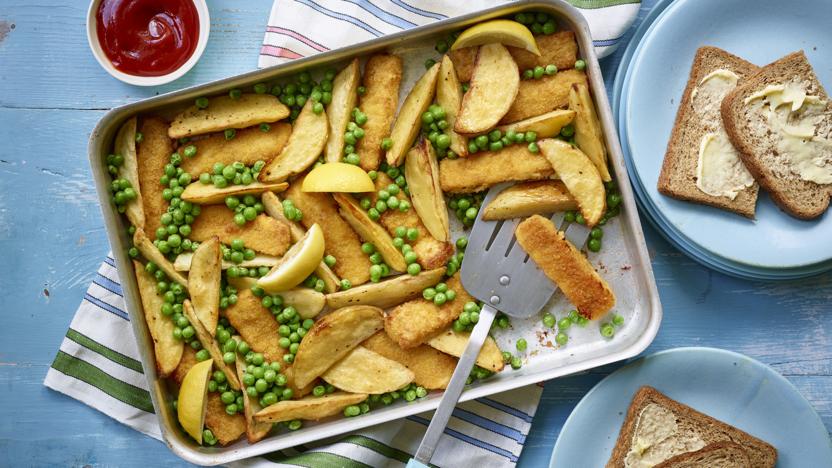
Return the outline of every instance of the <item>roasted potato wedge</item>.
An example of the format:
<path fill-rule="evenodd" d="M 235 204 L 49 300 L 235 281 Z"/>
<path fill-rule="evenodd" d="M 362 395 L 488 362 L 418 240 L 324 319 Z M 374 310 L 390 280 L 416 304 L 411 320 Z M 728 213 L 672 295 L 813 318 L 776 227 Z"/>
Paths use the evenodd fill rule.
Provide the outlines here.
<path fill-rule="evenodd" d="M 152 117 L 142 119 L 139 130 L 143 136 L 143 140 L 137 147 L 138 170 L 145 222 L 143 229 L 153 235 L 161 225 L 161 216 L 166 213 L 170 203 L 163 198 L 163 191 L 165 187 L 159 182 L 164 173 L 165 166 L 170 162 L 170 157 L 173 151 L 173 143 L 167 135 L 168 123 L 159 118 Z"/>
<path fill-rule="evenodd" d="M 294 243 L 298 242 L 305 234 L 305 230 L 299 223 L 287 219 L 284 214 L 282 203 L 278 196 L 273 193 L 266 193 L 261 198 L 261 202 L 263 203 L 265 212 L 270 216 L 286 224 L 289 228 L 292 241 Z M 338 290 L 339 286 L 339 279 L 325 263 L 321 262 L 315 271 L 315 274 L 324 281 L 326 292 L 333 292 Z"/>
<path fill-rule="evenodd" d="M 381 309 L 369 306 L 352 306 L 339 309 L 318 320 L 301 341 L 293 363 L 295 384 L 300 387 L 304 387 L 310 382 L 319 376 L 364 340 L 379 330 L 383 328 L 383 313 Z"/>
<path fill-rule="evenodd" d="M 357 58 L 351 61 L 349 65 L 339 72 L 333 80 L 332 99 L 326 110 L 329 119 L 329 133 L 325 149 L 325 158 L 327 162 L 337 162 L 341 160 L 344 144 L 344 136 L 353 110 L 356 106 L 357 98 L 357 90 L 359 85 L 360 75 L 359 62 Z"/>
<path fill-rule="evenodd" d="M 237 226 L 233 220 L 234 212 L 223 205 L 204 205 L 200 214 L 191 225 L 192 230 L 190 238 L 195 241 L 202 242 L 214 236 L 218 236 L 221 242 L 229 246 L 234 239 L 240 239 L 244 241 L 246 247 L 262 254 L 279 257 L 287 251 L 290 245 L 290 239 L 289 228 L 284 224 L 264 214 L 258 215 L 254 221 L 248 222 L 243 226 Z"/>
<path fill-rule="evenodd" d="M 422 139 L 417 146 L 413 147 L 407 154 L 404 170 L 410 192 L 412 204 L 430 235 L 440 242 L 446 242 L 450 239 L 448 213 L 440 183 L 439 168 L 432 145 L 428 140 Z"/>
<path fill-rule="evenodd" d="M 454 125 L 454 131 L 465 134 L 473 134 L 485 132 L 495 127 L 509 110 L 518 92 L 520 81 L 520 75 L 516 64 L 505 46 L 497 42 L 480 46 L 469 88 L 463 97 L 461 106 Z"/>
<path fill-rule="evenodd" d="M 146 235 L 143 229 L 137 228 L 134 234 L 133 243 L 144 257 L 158 266 L 171 280 L 176 282 L 187 288 L 188 286 L 188 281 L 182 274 L 175 270 L 173 266 Z"/>
<path fill-rule="evenodd" d="M 123 163 L 118 169 L 118 176 L 129 181 L 136 194 L 136 198 L 128 203 L 126 206 L 125 214 L 132 225 L 144 228 L 145 224 L 145 217 L 140 184 L 136 145 L 137 117 L 132 117 L 125 122 L 120 128 L 116 136 L 114 146 L 114 153 L 123 156 Z"/>
<path fill-rule="evenodd" d="M 171 319 L 162 315 L 161 308 L 164 303 L 163 298 L 156 293 L 156 287 L 157 281 L 147 272 L 142 264 L 134 260 L 133 264 L 137 280 L 143 313 L 154 344 L 154 353 L 156 358 L 157 370 L 160 376 L 164 377 L 169 375 L 177 369 L 183 354 L 183 341 L 176 339 L 173 334 L 175 325 Z"/>
<path fill-rule="evenodd" d="M 457 332 L 452 329 L 447 329 L 442 333 L 431 339 L 426 343 L 430 346 L 438 350 L 456 357 L 460 357 L 465 350 L 470 338 L 470 333 L 466 332 Z M 501 351 L 492 337 L 488 336 L 485 341 L 476 361 L 476 365 L 493 372 L 498 372 L 503 369 L 504 363 Z"/>
<path fill-rule="evenodd" d="M 212 335 L 205 327 L 197 315 L 195 310 L 190 300 L 186 299 L 183 304 L 184 314 L 188 319 L 194 329 L 199 340 L 211 356 L 214 362 L 215 368 L 224 372 L 229 386 L 235 390 L 241 390 L 240 383 L 236 375 L 236 370 L 229 366 L 223 359 L 223 354 L 218 344 Z"/>
<path fill-rule="evenodd" d="M 481 191 L 501 182 L 549 179 L 554 175 L 554 171 L 548 161 L 540 155 L 532 153 L 523 145 L 512 145 L 495 152 L 487 151 L 478 153 L 465 158 L 451 159 L 445 158 L 439 163 L 440 186 L 445 193 L 471 193 Z"/>
<path fill-rule="evenodd" d="M 326 304 L 333 309 L 356 305 L 365 305 L 378 307 L 384 309 L 398 305 L 406 301 L 419 297 L 425 288 L 432 286 L 441 281 L 445 271 L 444 267 L 422 272 L 415 276 L 409 275 L 402 275 L 377 283 L 370 283 L 326 295 Z"/>
<path fill-rule="evenodd" d="M 588 87 L 587 83 L 577 83 L 572 85 L 569 95 L 569 108 L 577 113 L 574 124 L 575 130 L 575 142 L 579 149 L 585 153 L 597 168 L 603 181 L 610 181 L 611 177 L 607 165 L 607 157 L 603 134 Z"/>
<path fill-rule="evenodd" d="M 402 348 L 388 336 L 385 331 L 380 331 L 363 342 L 362 346 L 387 358 L 398 362 L 414 372 L 414 383 L 427 389 L 442 389 L 446 388 L 456 367 L 457 359 L 447 354 L 441 352 L 427 345 L 421 345 L 407 349 Z"/>
<path fill-rule="evenodd" d="M 436 95 L 437 104 L 442 107 L 446 114 L 446 119 L 450 132 L 451 143 L 450 150 L 462 157 L 468 156 L 468 144 L 467 137 L 453 130 L 463 97 L 462 96 L 461 86 L 452 62 L 449 56 L 445 54 L 441 62 L 437 84 Z"/>
<path fill-rule="evenodd" d="M 243 94 L 238 99 L 234 99 L 229 96 L 218 96 L 210 99 L 208 107 L 201 109 L 194 105 L 177 115 L 168 130 L 168 137 L 175 139 L 225 130 L 230 128 L 240 129 L 263 123 L 275 122 L 287 118 L 290 113 L 289 108 L 279 102 L 278 98 L 270 94 Z"/>
<path fill-rule="evenodd" d="M 397 390 L 413 381 L 415 377 L 414 373 L 402 364 L 367 349 L 361 346 L 357 346 L 340 360 L 331 366 L 322 376 L 325 381 L 341 390 L 353 393 L 380 394 Z"/>
<path fill-rule="evenodd" d="M 376 54 L 369 58 L 364 67 L 363 85 L 365 89 L 365 93 L 359 97 L 359 107 L 367 116 L 367 121 L 363 128 L 366 135 L 356 143 L 355 147 L 360 159 L 361 168 L 367 171 L 378 169 L 384 153 L 381 147 L 382 140 L 389 136 L 391 127 L 398 105 L 398 92 L 402 78 L 402 61 L 400 57 L 388 54 Z"/>
<path fill-rule="evenodd" d="M 348 194 L 335 193 L 333 197 L 340 207 L 339 211 L 341 215 L 359 235 L 362 239 L 373 244 L 384 260 L 390 268 L 396 271 L 402 272 L 406 270 L 407 265 L 402 254 L 393 244 L 392 239 L 385 229 L 380 225 L 371 219 L 367 214 L 358 204 L 353 197 Z"/>
<path fill-rule="evenodd" d="M 280 154 L 287 142 L 293 127 L 288 123 L 281 122 L 270 125 L 269 131 L 264 131 L 257 126 L 236 131 L 236 136 L 228 141 L 222 132 L 203 138 L 195 140 L 189 143 L 197 148 L 197 156 L 184 158 L 180 167 L 195 178 L 204 173 L 212 173 L 213 165 L 218 162 L 224 165 L 228 165 L 238 161 L 248 166 L 255 164 L 259 160 L 269 162 Z"/>
<path fill-rule="evenodd" d="M 223 203 L 227 196 L 240 196 L 260 194 L 266 192 L 283 192 L 289 185 L 284 182 L 277 182 L 263 183 L 255 181 L 248 185 L 233 185 L 222 188 L 218 188 L 212 184 L 207 184 L 197 181 L 188 185 L 182 193 L 181 199 L 196 204 L 202 205 Z"/>
<path fill-rule="evenodd" d="M 524 182 L 510 187 L 499 194 L 484 208 L 482 216 L 484 220 L 510 219 L 530 216 L 534 214 L 550 213 L 577 209 L 577 204 L 562 181 L 551 180 L 545 181 Z"/>
<path fill-rule="evenodd" d="M 545 156 L 576 201 L 579 208 L 589 227 L 596 225 L 603 215 L 606 208 L 606 194 L 602 179 L 596 167 L 588 157 L 580 150 L 563 141 L 554 139 L 545 139 L 538 142 L 541 152 Z"/>
<path fill-rule="evenodd" d="M 517 241 L 549 279 L 553 281 L 582 315 L 592 320 L 599 319 L 615 305 L 615 295 L 607 283 L 595 270 L 586 257 L 565 238 L 564 233 L 557 230 L 551 221 L 539 215 L 535 215 L 521 222 L 515 230 Z"/>
<path fill-rule="evenodd" d="M 237 413 L 233 415 L 229 415 L 225 409 L 226 405 L 222 401 L 220 392 L 209 392 L 207 396 L 207 402 L 205 417 L 205 427 L 211 430 L 214 435 L 221 446 L 226 446 L 239 439 L 246 431 L 246 425 L 244 415 Z"/>
<path fill-rule="evenodd" d="M 326 113 L 316 114 L 313 110 L 314 102 L 310 99 L 306 103 L 292 126 L 292 132 L 286 145 L 278 156 L 271 161 L 261 170 L 259 177 L 260 182 L 279 182 L 304 171 L 314 163 L 320 155 L 327 142 L 329 127 Z"/>
<path fill-rule="evenodd" d="M 190 297 L 197 316 L 211 336 L 215 335 L 216 328 L 218 324 L 221 281 L 221 261 L 222 257 L 218 237 L 213 237 L 199 245 L 192 258 L 191 269 L 188 276 Z"/>
<path fill-rule="evenodd" d="M 254 414 L 258 412 L 262 409 L 257 399 L 249 397 L 247 391 L 242 392 L 244 408 L 244 414 L 246 422 L 246 436 L 249 443 L 255 443 L 261 440 L 269 433 L 273 426 L 271 423 L 258 423 L 254 418 Z M 236 365 L 237 377 L 240 382 L 243 382 L 244 373 L 246 364 L 243 360 L 237 358 Z M 239 337 L 234 338 L 239 342 Z"/>
<path fill-rule="evenodd" d="M 339 413 L 348 406 L 360 403 L 367 399 L 369 395 L 339 392 L 317 397 L 308 397 L 298 400 L 285 400 L 269 406 L 254 415 L 255 421 L 262 423 L 273 423 L 289 421 L 296 419 L 307 420 L 319 420 Z"/>
<path fill-rule="evenodd" d="M 507 125 L 501 126 L 497 128 L 504 132 L 511 130 L 515 132 L 522 133 L 532 131 L 536 133 L 538 139 L 554 137 L 559 135 L 562 128 L 572 122 L 575 117 L 575 111 L 568 109 L 559 109 Z"/>
<path fill-rule="evenodd" d="M 502 119 L 500 123 L 505 124 L 516 122 L 559 109 L 567 107 L 569 91 L 572 85 L 576 83 L 586 83 L 587 78 L 583 71 L 571 69 L 559 72 L 554 75 L 545 75 L 539 79 L 522 80 L 517 94 L 509 110 Z"/>
<path fill-rule="evenodd" d="M 278 332 L 279 325 L 271 311 L 263 306 L 260 298 L 256 297 L 248 287 L 244 289 L 238 289 L 238 299 L 236 303 L 228 306 L 224 311 L 224 315 L 242 338 L 246 341 L 255 352 L 262 353 L 267 361 L 282 361 L 285 350 L 278 345 L 280 336 Z"/>
<path fill-rule="evenodd" d="M 404 160 L 407 152 L 417 135 L 421 127 L 421 116 L 428 108 L 434 99 L 437 81 L 439 74 L 439 64 L 434 64 L 413 86 L 400 109 L 391 132 L 392 147 L 386 152 L 386 162 L 392 166 L 400 166 Z"/>
<path fill-rule="evenodd" d="M 235 264 L 229 261 L 223 260 L 221 262 L 221 267 L 224 271 L 232 266 L 236 266 L 248 268 L 264 266 L 269 267 L 276 265 L 280 258 L 272 256 L 257 254 L 252 260 L 245 260 L 239 264 Z M 193 257 L 193 253 L 188 252 L 178 255 L 174 261 L 173 266 L 176 271 L 190 271 L 192 267 Z"/>

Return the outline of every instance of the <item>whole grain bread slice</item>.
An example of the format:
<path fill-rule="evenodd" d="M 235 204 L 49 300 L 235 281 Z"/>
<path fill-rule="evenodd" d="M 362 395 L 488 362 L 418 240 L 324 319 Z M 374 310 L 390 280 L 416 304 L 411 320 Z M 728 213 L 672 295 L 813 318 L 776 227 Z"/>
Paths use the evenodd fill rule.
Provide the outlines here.
<path fill-rule="evenodd" d="M 776 466 L 777 450 L 771 445 L 734 427 L 676 401 L 664 395 L 653 387 L 643 386 L 636 392 L 629 408 L 611 456 L 607 464 L 607 468 L 617 468 L 624 467 L 624 461 L 631 448 L 633 438 L 642 409 L 651 403 L 655 403 L 674 414 L 680 431 L 695 432 L 704 442 L 706 446 L 713 443 L 726 441 L 735 443 L 744 449 L 750 461 L 750 466 L 754 468 L 768 468 Z"/>
<path fill-rule="evenodd" d="M 654 468 L 752 468 L 751 462 L 745 449 L 738 444 L 731 442 L 725 441 L 710 444 L 697 451 L 690 452 L 675 456 L 655 466 Z"/>
<path fill-rule="evenodd" d="M 716 47 L 705 46 L 698 49 L 694 58 L 687 84 L 680 103 L 658 181 L 658 189 L 660 193 L 677 199 L 711 206 L 733 212 L 753 219 L 758 195 L 758 187 L 756 183 L 738 193 L 733 200 L 728 197 L 710 195 L 704 192 L 696 185 L 700 143 L 705 134 L 715 132 L 720 124 L 721 117 L 717 108 L 702 116 L 693 107 L 693 92 L 705 76 L 718 69 L 727 69 L 738 75 L 740 84 L 759 70 L 757 66 Z"/>
<path fill-rule="evenodd" d="M 820 216 L 828 208 L 832 194 L 832 184 L 822 185 L 807 181 L 792 173 L 784 159 L 777 151 L 776 134 L 769 127 L 766 116 L 745 103 L 745 99 L 754 93 L 762 90 L 768 85 L 776 85 L 794 81 L 804 84 L 808 90 L 807 94 L 816 95 L 827 102 L 825 116 L 815 134 L 827 139 L 832 138 L 832 104 L 803 52 L 799 51 L 788 55 L 762 68 L 760 72 L 740 85 L 722 101 L 721 112 L 729 138 L 740 153 L 742 161 L 760 185 L 767 190 L 774 201 L 783 211 L 797 218 L 810 219 Z"/>

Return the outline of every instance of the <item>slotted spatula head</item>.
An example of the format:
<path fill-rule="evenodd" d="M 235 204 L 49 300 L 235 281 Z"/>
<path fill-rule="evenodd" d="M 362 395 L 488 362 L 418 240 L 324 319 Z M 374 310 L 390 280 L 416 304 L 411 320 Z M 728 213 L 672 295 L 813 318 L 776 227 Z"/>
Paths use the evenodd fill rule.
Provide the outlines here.
<path fill-rule="evenodd" d="M 549 300 L 556 287 L 535 264 L 517 242 L 514 232 L 521 219 L 490 221 L 486 221 L 478 217 L 471 231 L 461 269 L 461 280 L 466 291 L 476 298 L 511 316 L 518 317 L 528 317 L 538 313 Z M 589 234 L 589 230 L 584 226 L 572 222 L 566 229 L 566 237 L 577 246 L 583 245 Z M 503 183 L 491 188 L 480 206 L 485 207 L 501 192 L 514 183 Z M 563 213 L 557 213 L 549 217 L 558 229 L 563 229 Z"/>

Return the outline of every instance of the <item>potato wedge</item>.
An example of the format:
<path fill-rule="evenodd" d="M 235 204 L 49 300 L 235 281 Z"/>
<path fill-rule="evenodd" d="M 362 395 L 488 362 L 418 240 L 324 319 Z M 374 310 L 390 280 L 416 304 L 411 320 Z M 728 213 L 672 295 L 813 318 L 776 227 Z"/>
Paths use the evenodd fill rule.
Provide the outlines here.
<path fill-rule="evenodd" d="M 159 182 L 164 173 L 164 168 L 170 161 L 170 157 L 173 151 L 173 143 L 167 135 L 168 123 L 160 118 L 142 118 L 139 130 L 143 136 L 143 140 L 137 147 L 138 173 L 142 198 L 145 221 L 143 229 L 153 235 L 161 225 L 161 216 L 166 213 L 170 203 L 163 199 L 164 186 Z"/>
<path fill-rule="evenodd" d="M 134 260 L 133 263 L 142 304 L 143 314 L 154 343 L 154 351 L 157 369 L 160 376 L 164 377 L 169 375 L 177 369 L 183 354 L 183 341 L 176 339 L 173 334 L 175 326 L 172 320 L 161 313 L 161 308 L 164 303 L 163 298 L 156 293 L 156 287 L 157 281 L 147 272 L 142 264 Z"/>
<path fill-rule="evenodd" d="M 517 241 L 549 279 L 558 286 L 567 298 L 577 309 L 580 314 L 592 320 L 599 319 L 615 305 L 615 295 L 607 283 L 592 266 L 587 258 L 566 239 L 563 232 L 558 232 L 551 221 L 541 216 L 535 215 L 521 222 L 515 230 Z"/>
<path fill-rule="evenodd" d="M 464 157 L 468 155 L 468 144 L 467 137 L 453 130 L 462 100 L 462 95 L 461 86 L 452 62 L 449 56 L 445 54 L 441 62 L 437 84 L 436 95 L 437 104 L 445 110 L 447 123 L 450 130 L 450 135 L 451 141 L 450 150 L 459 156 Z"/>
<path fill-rule="evenodd" d="M 572 85 L 569 95 L 569 107 L 576 112 L 574 125 L 575 129 L 575 142 L 578 148 L 586 154 L 597 168 L 604 182 L 610 181 L 611 177 L 607 165 L 607 157 L 603 133 L 595 109 L 594 103 L 590 95 L 588 85 L 584 83 L 577 83 Z"/>
<path fill-rule="evenodd" d="M 269 433 L 273 426 L 271 423 L 258 423 L 254 418 L 254 414 L 258 412 L 262 409 L 257 399 L 249 397 L 246 391 L 242 392 L 244 408 L 244 414 L 246 421 L 246 436 L 249 443 L 255 443 L 264 438 Z M 236 365 L 237 377 L 240 382 L 243 382 L 244 373 L 246 365 L 244 360 L 237 358 Z M 234 338 L 239 342 L 239 337 Z"/>
<path fill-rule="evenodd" d="M 381 255 L 385 262 L 392 270 L 402 272 L 406 270 L 407 265 L 402 254 L 393 244 L 392 239 L 385 229 L 380 225 L 371 219 L 367 214 L 358 204 L 353 197 L 348 194 L 335 193 L 333 197 L 340 207 L 339 211 L 341 215 L 359 235 L 364 241 L 372 243 Z"/>
<path fill-rule="evenodd" d="M 457 332 L 452 329 L 448 329 L 442 333 L 431 339 L 426 343 L 430 346 L 438 350 L 456 357 L 460 357 L 465 350 L 470 338 L 470 332 Z M 503 369 L 504 363 L 501 351 L 492 337 L 488 336 L 485 341 L 476 361 L 476 365 L 493 372 L 498 372 Z"/>
<path fill-rule="evenodd" d="M 314 102 L 310 99 L 305 104 L 293 125 L 292 132 L 286 145 L 278 156 L 271 161 L 261 170 L 259 177 L 260 182 L 274 182 L 283 181 L 294 175 L 298 174 L 304 171 L 316 161 L 322 152 L 327 141 L 329 126 L 326 113 L 316 114 L 313 110 Z"/>
<path fill-rule="evenodd" d="M 512 145 L 495 152 L 487 151 L 478 153 L 465 158 L 452 159 L 444 158 L 439 165 L 440 184 L 443 191 L 447 193 L 471 193 L 481 191 L 501 182 L 549 179 L 554 175 L 554 171 L 546 159 L 540 155 L 529 152 L 526 146 L 520 145 Z"/>
<path fill-rule="evenodd" d="M 289 228 L 284 224 L 264 214 L 258 215 L 254 221 L 248 222 L 243 226 L 237 226 L 233 220 L 234 212 L 223 205 L 204 205 L 200 214 L 191 225 L 192 229 L 190 239 L 201 242 L 217 235 L 222 243 L 228 245 L 235 239 L 240 239 L 244 241 L 246 247 L 262 254 L 273 256 L 281 256 L 288 250 L 290 243 Z"/>
<path fill-rule="evenodd" d="M 575 115 L 575 111 L 570 109 L 559 109 L 507 125 L 501 126 L 497 128 L 504 132 L 511 130 L 518 133 L 524 133 L 530 131 L 536 132 L 538 139 L 548 138 L 558 136 L 563 127 L 573 122 Z"/>
<path fill-rule="evenodd" d="M 320 375 L 364 340 L 379 330 L 383 329 L 383 313 L 381 309 L 369 306 L 352 306 L 339 309 L 318 320 L 301 341 L 293 363 L 295 384 L 300 387 L 304 387 L 310 382 Z"/>
<path fill-rule="evenodd" d="M 413 86 L 402 105 L 397 116 L 390 135 L 392 146 L 386 153 L 386 162 L 392 166 L 400 166 L 404 160 L 407 152 L 421 128 L 421 116 L 428 108 L 434 99 L 437 81 L 439 74 L 439 64 L 434 64 Z"/>
<path fill-rule="evenodd" d="M 256 181 L 248 185 L 233 185 L 222 188 L 218 188 L 212 184 L 207 184 L 197 181 L 188 185 L 182 193 L 181 198 L 182 200 L 201 205 L 224 203 L 225 197 L 234 196 L 255 195 L 267 192 L 283 192 L 288 186 L 286 182 L 269 183 L 263 183 Z"/>
<path fill-rule="evenodd" d="M 363 342 L 362 346 L 387 358 L 398 362 L 414 372 L 414 383 L 427 389 L 442 389 L 446 388 L 456 367 L 457 359 L 424 344 L 413 348 L 403 349 L 383 331 L 379 331 Z"/>
<path fill-rule="evenodd" d="M 222 96 L 212 97 L 207 108 L 199 109 L 194 105 L 177 115 L 168 130 L 168 137 L 175 139 L 225 130 L 230 128 L 240 129 L 263 123 L 270 123 L 284 119 L 289 116 L 290 110 L 279 101 L 277 97 L 270 94 L 243 94 L 237 99 L 233 99 L 229 96 Z"/>
<path fill-rule="evenodd" d="M 236 375 L 236 370 L 223 361 L 223 354 L 218 344 L 212 335 L 205 327 L 197 315 L 195 310 L 190 300 L 186 299 L 183 303 L 184 314 L 188 319 L 191 325 L 194 329 L 199 340 L 211 356 L 214 362 L 215 368 L 224 372 L 229 386 L 235 390 L 241 390 L 240 383 Z"/>
<path fill-rule="evenodd" d="M 361 346 L 357 346 L 344 357 L 329 368 L 322 376 L 325 381 L 341 390 L 352 393 L 380 394 L 397 390 L 413 381 L 415 377 L 414 373 L 406 367 L 399 363 L 367 349 Z"/>
<path fill-rule="evenodd" d="M 419 297 L 424 289 L 432 286 L 441 281 L 445 271 L 444 267 L 422 272 L 415 276 L 409 275 L 402 275 L 377 283 L 369 283 L 346 290 L 328 294 L 325 296 L 326 304 L 333 309 L 355 305 L 365 305 L 378 307 L 384 309 L 398 305 L 406 301 Z"/>
<path fill-rule="evenodd" d="M 137 228 L 134 234 L 133 243 L 144 257 L 158 266 L 171 280 L 176 282 L 187 288 L 188 286 L 188 281 L 182 274 L 175 270 L 173 266 L 146 235 L 143 229 Z"/>
<path fill-rule="evenodd" d="M 221 285 L 221 262 L 222 256 L 218 237 L 213 237 L 200 244 L 194 253 L 189 274 L 189 294 L 197 316 L 211 336 L 215 335 L 219 314 L 220 291 Z"/>
<path fill-rule="evenodd" d="M 367 399 L 368 395 L 338 392 L 319 397 L 308 397 L 298 400 L 285 400 L 269 406 L 254 415 L 255 421 L 263 423 L 273 423 L 289 421 L 296 419 L 307 420 L 319 420 L 339 413 L 348 406 L 360 403 Z"/>
<path fill-rule="evenodd" d="M 239 439 L 245 432 L 246 427 L 244 415 L 237 413 L 233 415 L 229 415 L 225 409 L 226 405 L 222 401 L 220 392 L 209 392 L 207 396 L 207 402 L 205 417 L 205 427 L 211 430 L 214 435 L 221 446 L 225 446 L 230 444 Z"/>
<path fill-rule="evenodd" d="M 409 228 L 415 228 L 418 232 L 418 238 L 411 245 L 418 257 L 417 261 L 425 271 L 443 267 L 454 253 L 454 248 L 451 242 L 441 242 L 434 238 L 428 231 L 419 216 L 413 208 L 405 211 L 387 209 L 381 216 L 379 221 L 391 235 L 395 235 L 396 230 L 400 225 Z M 375 204 L 378 200 L 378 192 L 383 189 L 387 189 L 394 182 L 385 172 L 379 172 L 375 182 L 375 190 L 370 199 Z M 400 191 L 396 196 L 400 203 L 406 203 L 413 207 L 412 201 L 406 193 Z"/>
<path fill-rule="evenodd" d="M 518 92 L 520 81 L 520 75 L 516 64 L 504 45 L 496 43 L 480 46 L 469 88 L 465 94 L 454 126 L 454 131 L 465 134 L 473 134 L 485 132 L 495 127 L 498 123 L 509 110 Z"/>
<path fill-rule="evenodd" d="M 332 100 L 326 107 L 326 111 L 329 118 L 329 130 L 325 150 L 325 158 L 327 162 L 337 162 L 341 160 L 344 144 L 344 135 L 357 101 L 357 93 L 360 77 L 359 61 L 356 57 L 342 70 L 336 75 L 333 81 Z"/>
<path fill-rule="evenodd" d="M 577 204 L 562 181 L 550 180 L 519 183 L 505 190 L 495 197 L 483 210 L 482 219 L 489 220 L 510 219 L 531 216 L 529 215 L 573 210 L 577 209 Z"/>
<path fill-rule="evenodd" d="M 255 352 L 262 353 L 267 361 L 282 361 L 285 350 L 278 345 L 280 336 L 278 332 L 279 325 L 271 311 L 263 306 L 260 298 L 256 297 L 249 288 L 238 288 L 238 299 L 236 303 L 228 306 L 224 311 L 224 315 L 242 338 L 246 341 Z"/>
<path fill-rule="evenodd" d="M 128 180 L 136 193 L 136 198 L 128 203 L 126 207 L 125 214 L 133 226 L 144 228 L 145 224 L 145 217 L 140 184 L 136 145 L 137 117 L 132 117 L 125 122 L 120 128 L 116 136 L 114 144 L 114 153 L 123 156 L 123 163 L 118 169 L 118 177 Z"/>
<path fill-rule="evenodd" d="M 416 347 L 433 337 L 449 326 L 461 313 L 465 303 L 476 300 L 463 289 L 458 273 L 446 281 L 449 290 L 455 291 L 456 297 L 453 301 L 447 302 L 441 306 L 437 306 L 433 302 L 420 298 L 403 303 L 395 308 L 386 315 L 384 327 L 387 334 L 403 348 L 407 349 Z"/>
<path fill-rule="evenodd" d="M 375 54 L 368 59 L 364 67 L 363 85 L 365 89 L 365 93 L 359 97 L 359 107 L 367 116 L 367 121 L 363 127 L 366 135 L 355 144 L 356 153 L 359 155 L 361 168 L 367 171 L 378 169 L 384 153 L 381 147 L 382 140 L 389 136 L 391 127 L 398 105 L 399 90 L 402 78 L 402 61 L 399 56 L 388 54 Z"/>
<path fill-rule="evenodd" d="M 316 223 L 320 225 L 324 232 L 326 254 L 333 255 L 336 259 L 336 264 L 331 268 L 339 277 L 348 279 L 354 287 L 369 281 L 369 270 L 371 263 L 368 257 L 361 249 L 361 241 L 358 235 L 352 228 L 340 215 L 338 211 L 338 206 L 331 194 L 303 192 L 302 187 L 303 178 L 299 178 L 292 183 L 285 196 L 293 202 L 296 207 L 301 209 L 303 213 L 301 224 L 307 229 Z"/>
<path fill-rule="evenodd" d="M 248 268 L 264 266 L 269 267 L 276 265 L 279 260 L 279 257 L 257 254 L 252 260 L 245 260 L 239 264 L 235 264 L 229 261 L 222 260 L 221 267 L 224 271 L 232 266 L 236 266 Z M 173 263 L 174 269 L 181 272 L 184 271 L 190 271 L 193 259 L 193 253 L 187 252 L 189 253 L 183 253 L 177 256 Z"/>
<path fill-rule="evenodd" d="M 214 164 L 218 162 L 224 165 L 228 165 L 238 161 L 248 166 L 252 165 L 259 160 L 269 162 L 280 154 L 287 142 L 293 127 L 288 123 L 280 123 L 271 124 L 268 131 L 262 131 L 259 126 L 238 130 L 234 138 L 227 140 L 222 132 L 188 143 L 197 147 L 197 156 L 184 158 L 180 167 L 195 179 L 202 173 L 211 173 Z"/>
<path fill-rule="evenodd" d="M 404 170 L 410 192 L 412 204 L 429 233 L 437 240 L 441 242 L 446 242 L 450 239 L 448 213 L 440 183 L 439 170 L 436 156 L 430 142 L 424 138 L 408 152 L 405 162 Z"/>
<path fill-rule="evenodd" d="M 588 157 L 580 150 L 563 141 L 554 139 L 545 139 L 538 142 L 541 152 L 550 163 L 576 201 L 581 213 L 585 219 L 587 226 L 592 227 L 600 220 L 606 208 L 606 193 L 601 177 L 596 167 Z"/>
<path fill-rule="evenodd" d="M 293 243 L 297 242 L 305 235 L 305 230 L 299 223 L 290 220 L 285 217 L 281 200 L 278 196 L 273 193 L 264 193 L 261 198 L 266 214 L 282 222 L 288 226 L 290 231 L 290 235 Z M 338 277 L 332 271 L 324 262 L 321 262 L 315 270 L 315 274 L 324 281 L 326 292 L 332 292 L 337 291 L 340 285 Z"/>
<path fill-rule="evenodd" d="M 571 86 L 576 83 L 586 83 L 587 78 L 583 71 L 572 69 L 559 72 L 554 75 L 544 75 L 541 79 L 522 80 L 516 97 L 509 110 L 501 120 L 500 124 L 508 124 L 526 119 L 568 106 L 568 97 Z"/>

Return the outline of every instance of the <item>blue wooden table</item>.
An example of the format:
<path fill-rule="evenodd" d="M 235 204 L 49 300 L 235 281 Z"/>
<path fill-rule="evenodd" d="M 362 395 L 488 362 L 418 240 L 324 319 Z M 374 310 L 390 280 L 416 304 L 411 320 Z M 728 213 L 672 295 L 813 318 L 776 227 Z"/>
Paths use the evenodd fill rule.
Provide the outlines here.
<path fill-rule="evenodd" d="M 142 435 L 77 402 L 42 387 L 42 381 L 79 302 L 100 263 L 109 249 L 87 162 L 86 145 L 90 130 L 107 109 L 152 95 L 254 69 L 271 2 L 266 0 L 210 0 L 212 26 L 209 44 L 200 63 L 184 78 L 163 88 L 141 89 L 116 82 L 99 67 L 88 49 L 84 28 L 87 0 L 0 0 L 0 253 L 0 305 L 3 309 L 0 335 L 0 465 L 5 466 L 173 466 L 182 464 L 163 444 Z M 788 284 L 771 284 L 742 281 L 711 272 L 685 257 L 663 240 L 648 224 L 644 226 L 665 313 L 662 328 L 647 353 L 679 346 L 707 345 L 738 351 L 765 362 L 784 374 L 815 407 L 830 430 L 832 419 L 832 274 Z M 549 382 L 520 462 L 524 467 L 545 465 L 560 428 L 575 404 L 594 384 L 618 366 L 607 366 L 586 374 Z M 610 86 L 621 51 L 602 63 Z M 640 18 L 655 1 L 646 0 Z"/>

